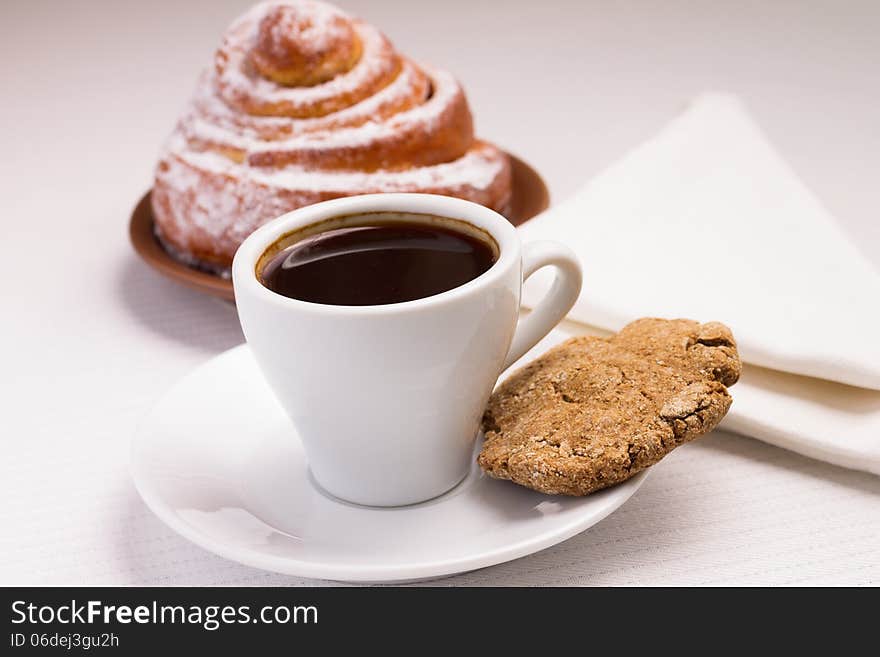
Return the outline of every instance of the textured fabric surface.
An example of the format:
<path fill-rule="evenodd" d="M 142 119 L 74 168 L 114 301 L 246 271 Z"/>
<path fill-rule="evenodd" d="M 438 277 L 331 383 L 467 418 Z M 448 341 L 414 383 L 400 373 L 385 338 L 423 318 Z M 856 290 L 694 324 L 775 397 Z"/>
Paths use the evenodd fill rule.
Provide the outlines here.
<path fill-rule="evenodd" d="M 4 7 L 9 51 L 29 54 L 0 61 L 8 98 L 0 106 L 0 124 L 6 157 L 0 160 L 0 300 L 0 447 L 0 584 L 315 584 L 245 568 L 206 553 L 166 529 L 140 502 L 128 476 L 128 448 L 134 427 L 161 394 L 194 366 L 242 340 L 233 307 L 167 283 L 136 260 L 127 242 L 126 219 L 149 183 L 157 153 L 226 23 L 250 3 L 244 0 L 203 3 L 122 1 L 111 3 L 27 2 Z M 537 166 L 558 201 L 664 124 L 685 98 L 702 88 L 722 86 L 742 94 L 773 141 L 878 264 L 875 188 L 879 134 L 864 129 L 875 117 L 877 86 L 865 85 L 875 60 L 852 53 L 877 53 L 876 3 L 719 3 L 554 3 L 519 2 L 500 13 L 496 4 L 455 1 L 434 6 L 385 0 L 346 0 L 344 7 L 379 24 L 402 48 L 456 72 L 467 87 L 480 131 Z M 559 546 L 508 564 L 437 581 L 436 585 L 781 584 L 880 584 L 880 477 L 828 465 L 746 438 L 718 431 L 664 458 L 630 502 L 600 524 Z M 790 414 L 788 426 L 796 420 L 827 443 L 844 442 L 861 423 L 852 413 L 846 424 L 818 425 L 807 415 Z M 835 411 L 877 408 L 875 398 L 859 397 L 851 407 L 821 386 L 822 400 Z M 748 371 L 734 389 L 731 419 L 745 399 Z M 534 39 L 534 48 L 522 49 L 523 33 Z M 845 28 L 828 30 L 831 14 Z M 488 43 L 485 24 L 497 26 Z"/>
<path fill-rule="evenodd" d="M 122 250 L 118 255 L 71 275 L 70 285 L 83 294 L 58 301 L 59 317 L 66 317 L 64 332 L 50 322 L 28 325 L 26 334 L 13 335 L 27 349 L 4 348 L 3 361 L 16 378 L 0 380 L 0 394 L 8 402 L 1 427 L 6 453 L 0 463 L 0 523 L 0 583 L 163 584 L 251 584 L 312 585 L 318 582 L 260 572 L 213 556 L 170 531 L 142 504 L 131 483 L 127 468 L 129 441 L 135 425 L 170 384 L 198 363 L 242 340 L 233 307 L 167 283 Z M 826 464 L 723 431 L 677 449 L 657 465 L 636 495 L 613 515 L 577 537 L 548 550 L 514 562 L 433 582 L 437 585 L 790 584 L 880 583 L 880 478 Z"/>

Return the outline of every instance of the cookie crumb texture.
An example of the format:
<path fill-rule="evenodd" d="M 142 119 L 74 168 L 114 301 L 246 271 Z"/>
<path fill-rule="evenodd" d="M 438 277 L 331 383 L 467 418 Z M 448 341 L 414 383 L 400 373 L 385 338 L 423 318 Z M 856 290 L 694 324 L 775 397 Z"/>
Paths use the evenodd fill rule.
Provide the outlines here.
<path fill-rule="evenodd" d="M 477 461 L 488 474 L 547 494 L 584 495 L 624 481 L 663 458 L 671 450 L 712 430 L 728 411 L 732 400 L 727 388 L 738 380 L 742 366 L 732 333 L 724 324 L 648 318 L 636 320 L 609 339 L 589 336 L 572 338 L 510 376 L 490 398 L 482 423 L 487 438 Z"/>

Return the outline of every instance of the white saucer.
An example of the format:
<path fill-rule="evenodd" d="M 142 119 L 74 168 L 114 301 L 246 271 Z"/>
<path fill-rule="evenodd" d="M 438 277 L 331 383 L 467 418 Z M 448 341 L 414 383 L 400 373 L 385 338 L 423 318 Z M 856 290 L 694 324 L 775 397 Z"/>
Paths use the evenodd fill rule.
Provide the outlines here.
<path fill-rule="evenodd" d="M 545 496 L 483 475 L 476 464 L 463 482 L 447 494 L 422 504 L 393 508 L 361 507 L 337 500 L 317 488 L 309 474 L 303 450 L 291 424 L 265 384 L 246 344 L 225 352 L 188 375 L 168 392 L 143 422 L 133 442 L 132 471 L 136 487 L 149 507 L 171 528 L 206 550 L 246 565 L 292 575 L 335 580 L 381 582 L 432 578 L 472 570 L 522 557 L 565 540 L 602 520 L 626 501 L 641 486 L 645 472 L 617 486 L 583 498 Z"/>

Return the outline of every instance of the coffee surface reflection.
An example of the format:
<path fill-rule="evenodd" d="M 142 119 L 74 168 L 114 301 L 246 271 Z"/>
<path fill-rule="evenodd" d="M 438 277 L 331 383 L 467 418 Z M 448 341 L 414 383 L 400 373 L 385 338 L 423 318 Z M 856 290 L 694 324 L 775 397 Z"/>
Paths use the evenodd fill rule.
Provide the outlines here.
<path fill-rule="evenodd" d="M 307 237 L 281 250 L 266 263 L 260 274 L 262 285 L 286 297 L 315 303 L 346 306 L 394 304 L 429 297 L 458 287 L 486 272 L 496 260 L 495 249 L 481 239 L 438 223 L 422 222 L 403 223 L 391 222 L 384 224 L 338 228 Z"/>

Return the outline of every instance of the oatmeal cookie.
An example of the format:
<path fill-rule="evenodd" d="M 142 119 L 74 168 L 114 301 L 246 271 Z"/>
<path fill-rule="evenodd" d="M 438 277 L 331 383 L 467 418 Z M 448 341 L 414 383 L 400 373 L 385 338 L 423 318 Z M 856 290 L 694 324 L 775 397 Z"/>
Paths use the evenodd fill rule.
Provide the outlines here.
<path fill-rule="evenodd" d="M 492 395 L 482 423 L 487 438 L 477 461 L 488 474 L 549 494 L 585 495 L 625 480 L 663 458 L 671 450 L 712 430 L 728 411 L 732 399 L 727 389 L 740 377 L 741 363 L 732 333 L 724 324 L 648 318 L 633 322 L 609 338 L 587 336 L 570 339 L 510 376 Z"/>

